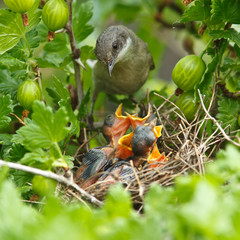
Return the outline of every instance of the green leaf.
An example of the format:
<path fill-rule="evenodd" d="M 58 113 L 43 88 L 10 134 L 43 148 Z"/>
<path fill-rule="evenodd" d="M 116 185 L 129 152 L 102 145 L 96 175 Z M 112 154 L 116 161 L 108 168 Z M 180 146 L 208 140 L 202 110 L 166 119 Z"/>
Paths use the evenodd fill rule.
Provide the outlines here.
<path fill-rule="evenodd" d="M 239 33 L 234 29 L 229 29 L 225 30 L 213 30 L 209 32 L 209 34 L 215 41 L 215 39 L 219 39 L 223 38 L 225 39 L 229 39 L 235 43 L 239 48 L 240 46 L 240 33 Z"/>
<path fill-rule="evenodd" d="M 1 96 L 0 97 L 0 129 L 5 127 L 11 122 L 11 118 L 8 116 L 12 109 L 11 104 L 12 102 L 10 97 L 9 95 L 3 96 L 5 95 Z"/>
<path fill-rule="evenodd" d="M 108 216 L 112 218 L 121 216 L 122 217 L 127 217 L 130 215 L 131 205 L 130 196 L 128 192 L 124 190 L 121 184 L 117 184 L 113 186 L 112 186 L 109 191 L 107 196 L 106 201 L 104 208 L 106 211 L 108 215 Z M 118 206 L 117 208 L 115 207 Z"/>
<path fill-rule="evenodd" d="M 135 20 L 140 12 L 140 11 L 142 8 L 142 6 L 140 2 L 136 3 L 129 3 L 125 4 L 121 3 L 117 3 L 114 8 L 113 11 L 115 14 L 117 19 L 126 23 L 128 23 Z"/>
<path fill-rule="evenodd" d="M 197 21 L 203 21 L 209 18 L 210 16 L 210 12 L 211 8 L 210 6 L 211 4 L 211 0 L 196 0 L 187 6 L 187 7 L 184 12 L 183 16 L 182 16 L 180 21 L 186 23 L 184 22 Z"/>
<path fill-rule="evenodd" d="M 61 107 L 65 107 L 66 110 L 68 114 L 69 120 L 71 122 L 70 129 L 71 129 L 69 134 L 72 135 L 76 135 L 76 137 L 78 137 L 80 132 L 80 123 L 77 118 L 77 117 L 74 113 L 72 108 L 71 101 L 70 97 L 67 99 L 63 99 L 59 101 L 59 106 Z"/>
<path fill-rule="evenodd" d="M 21 163 L 27 165 L 36 167 L 42 169 L 49 169 L 51 166 L 53 159 L 50 159 L 49 154 L 41 149 L 35 149 L 35 151 L 33 152 L 29 152 L 24 155 L 21 160 Z"/>
<path fill-rule="evenodd" d="M 54 143 L 61 141 L 66 137 L 69 132 L 69 128 L 66 127 L 67 123 L 68 123 L 68 119 L 66 111 L 62 108 L 57 111 L 54 116 L 51 108 L 45 106 L 43 102 L 36 101 L 33 106 L 33 112 L 32 116 L 33 122 L 29 123 L 25 126 L 21 127 L 17 132 L 24 138 L 23 142 L 26 147 L 30 150 L 37 148 L 48 148 Z"/>
<path fill-rule="evenodd" d="M 32 8 L 27 12 L 29 21 L 29 25 L 26 27 L 25 28 L 25 32 L 27 32 L 31 30 L 40 22 L 41 18 L 42 11 L 39 9 L 38 9 L 40 1 L 41 0 L 36 0 Z"/>
<path fill-rule="evenodd" d="M 88 102 L 89 104 L 90 98 L 90 94 L 91 92 L 89 88 L 85 96 L 84 95 L 84 99 L 83 99 L 79 108 L 79 115 L 78 113 L 79 118 L 84 118 L 87 114 L 88 109 L 87 106 Z"/>
<path fill-rule="evenodd" d="M 223 125 L 223 127 L 225 127 L 229 125 L 231 126 L 231 130 L 233 131 L 237 129 L 238 129 L 238 114 L 240 107 L 240 106 L 239 102 L 233 99 L 222 97 L 218 102 L 218 112 L 217 116 L 216 116 L 218 120 L 222 121 Z"/>
<path fill-rule="evenodd" d="M 25 62 L 24 62 L 20 60 L 15 58 L 9 54 L 7 53 L 6 53 L 0 56 L 0 68 L 3 69 L 8 69 L 14 71 L 24 68 L 25 68 Z"/>
<path fill-rule="evenodd" d="M 24 37 L 25 31 L 22 21 L 21 15 L 16 13 L 14 13 L 4 9 L 0 9 L 0 54 L 4 53 L 16 45 L 20 39 L 20 38 Z"/>
<path fill-rule="evenodd" d="M 40 43 L 40 39 L 38 35 L 38 33 L 36 29 L 32 29 L 32 30 L 26 33 L 26 38 L 31 48 L 36 48 L 38 47 Z"/>
<path fill-rule="evenodd" d="M 13 143 L 9 151 L 8 159 L 13 162 L 17 162 L 21 160 L 21 159 L 24 155 L 27 152 L 25 148 L 20 144 Z"/>
<path fill-rule="evenodd" d="M 215 22 L 213 23 L 218 23 L 222 22 L 226 23 L 239 24 L 240 22 L 240 14 L 239 16 L 240 8 L 240 0 L 212 0 L 212 9 L 211 13 L 212 13 L 211 21 Z"/>
<path fill-rule="evenodd" d="M 206 94 L 208 92 L 213 81 L 213 73 L 215 72 L 218 62 L 219 59 L 217 53 L 213 58 L 211 62 L 207 65 L 207 71 L 206 69 L 205 73 L 203 77 L 203 79 L 195 88 L 196 92 L 195 96 L 196 94 L 197 101 L 199 100 L 199 96 L 197 90 L 199 89 L 201 93 L 202 94 Z"/>
<path fill-rule="evenodd" d="M 68 116 L 71 123 L 70 128 L 71 128 L 70 133 L 70 135 L 72 135 L 76 134 L 77 138 L 79 136 L 80 128 L 80 124 L 76 116 L 73 111 L 71 103 L 71 99 L 70 94 L 67 88 L 65 87 L 64 86 L 62 82 L 54 76 L 53 75 L 54 87 L 55 88 L 47 88 L 47 91 L 49 95 L 53 98 L 54 102 L 60 106 L 61 107 L 65 107 Z"/>
<path fill-rule="evenodd" d="M 0 93 L 9 94 L 13 97 L 15 97 L 17 92 L 17 89 L 21 81 L 19 77 L 13 77 L 9 74 L 12 74 L 7 70 L 1 70 L 0 68 Z M 15 73 L 17 73 L 16 71 Z"/>
<path fill-rule="evenodd" d="M 92 17 L 93 13 L 93 2 L 91 1 L 84 2 L 84 3 L 80 0 L 76 0 L 74 1 L 73 2 L 73 28 L 75 35 L 75 36 L 77 43 L 79 43 L 85 39 L 92 33 L 94 29 L 93 26 L 87 24 Z"/>

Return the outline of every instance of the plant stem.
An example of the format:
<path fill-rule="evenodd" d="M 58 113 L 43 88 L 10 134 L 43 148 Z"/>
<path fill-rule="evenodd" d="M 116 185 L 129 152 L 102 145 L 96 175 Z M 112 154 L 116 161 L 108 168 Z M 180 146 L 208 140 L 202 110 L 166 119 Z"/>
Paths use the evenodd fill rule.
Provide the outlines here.
<path fill-rule="evenodd" d="M 80 58 L 81 51 L 76 46 L 76 44 L 73 30 L 72 23 L 72 0 L 68 0 L 67 2 L 69 9 L 69 20 L 66 26 L 64 27 L 67 29 L 70 41 L 71 48 L 75 74 L 75 79 L 77 91 L 78 101 L 78 107 L 79 107 L 84 97 L 83 86 L 81 79 L 80 65 L 75 60 Z"/>
<path fill-rule="evenodd" d="M 81 194 L 81 196 L 86 200 L 99 207 L 103 205 L 104 204 L 93 196 L 88 193 L 81 188 L 71 179 L 69 179 L 61 175 L 58 175 L 52 172 L 39 169 L 31 167 L 16 163 L 3 161 L 4 160 L 0 160 L 0 168 L 3 166 L 7 166 L 10 168 L 22 171 L 31 173 L 37 175 L 43 176 L 47 178 L 49 178 L 55 180 L 60 183 L 64 184 L 67 186 L 71 187 Z"/>

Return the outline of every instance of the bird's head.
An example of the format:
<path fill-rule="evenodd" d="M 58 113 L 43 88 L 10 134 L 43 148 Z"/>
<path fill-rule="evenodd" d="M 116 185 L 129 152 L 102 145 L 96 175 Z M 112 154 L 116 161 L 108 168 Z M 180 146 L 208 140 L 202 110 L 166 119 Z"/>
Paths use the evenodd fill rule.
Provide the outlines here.
<path fill-rule="evenodd" d="M 107 65 L 110 77 L 115 64 L 126 57 L 128 50 L 132 43 L 132 39 L 130 37 L 128 30 L 123 26 L 111 26 L 101 33 L 96 42 L 95 54 L 98 60 L 102 62 Z"/>

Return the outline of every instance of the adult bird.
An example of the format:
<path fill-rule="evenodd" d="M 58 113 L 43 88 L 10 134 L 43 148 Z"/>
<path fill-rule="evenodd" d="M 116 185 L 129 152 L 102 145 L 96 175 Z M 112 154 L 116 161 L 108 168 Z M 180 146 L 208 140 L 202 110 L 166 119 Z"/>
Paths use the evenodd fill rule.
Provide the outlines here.
<path fill-rule="evenodd" d="M 146 43 L 136 35 L 133 31 L 126 27 L 121 25 L 111 26 L 101 33 L 96 42 L 95 54 L 98 60 L 93 69 L 93 73 L 94 89 L 92 97 L 91 114 L 92 116 L 94 104 L 98 95 L 98 93 L 102 91 L 109 94 L 119 94 L 132 95 L 142 87 L 149 75 L 150 70 L 154 69 L 154 64 L 153 59 L 149 51 Z"/>

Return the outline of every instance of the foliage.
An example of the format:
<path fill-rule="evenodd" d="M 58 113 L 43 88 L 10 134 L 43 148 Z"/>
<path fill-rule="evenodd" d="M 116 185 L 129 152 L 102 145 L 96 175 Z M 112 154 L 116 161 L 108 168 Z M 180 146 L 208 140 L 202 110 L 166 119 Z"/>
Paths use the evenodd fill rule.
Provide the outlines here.
<path fill-rule="evenodd" d="M 175 187 L 163 188 L 156 184 L 152 185 L 145 199 L 145 203 L 143 213 L 138 213 L 132 208 L 130 196 L 120 185 L 116 185 L 111 188 L 105 201 L 104 207 L 100 209 L 89 208 L 82 204 L 63 204 L 59 198 L 51 196 L 45 200 L 44 205 L 38 206 L 40 212 L 32 206 L 27 205 L 20 200 L 19 193 L 13 183 L 9 181 L 5 181 L 1 183 L 0 198 L 0 219 L 2 223 L 0 226 L 1 237 L 6 240 L 21 239 L 67 239 L 76 239 L 80 238 L 87 239 L 174 239 L 238 239 L 240 235 L 238 224 L 240 217 L 240 213 L 238 204 L 240 197 L 238 188 L 240 181 L 239 175 L 240 163 L 240 153 L 235 147 L 228 145 L 225 151 L 219 152 L 217 161 L 208 165 L 206 176 L 184 176 L 177 179 Z M 4 173 L 4 168 L 0 176 L 2 177 Z"/>

